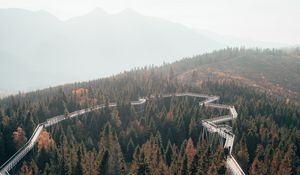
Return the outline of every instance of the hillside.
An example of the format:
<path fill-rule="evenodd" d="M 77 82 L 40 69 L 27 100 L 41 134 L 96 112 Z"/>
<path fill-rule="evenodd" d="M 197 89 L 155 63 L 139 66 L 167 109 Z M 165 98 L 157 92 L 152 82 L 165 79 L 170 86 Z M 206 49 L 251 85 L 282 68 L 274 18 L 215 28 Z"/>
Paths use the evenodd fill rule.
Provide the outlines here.
<path fill-rule="evenodd" d="M 200 64 L 203 68 L 220 69 L 218 74 L 222 74 L 224 70 L 233 70 L 245 77 L 250 70 L 262 71 L 270 81 L 280 80 L 258 66 L 250 65 L 259 61 L 273 71 L 273 63 L 268 64 L 258 58 L 262 57 L 278 61 L 282 59 L 297 59 L 297 54 L 278 51 L 264 51 L 227 49 L 213 53 L 186 59 L 159 67 L 146 67 L 137 69 L 114 76 L 91 81 L 66 85 L 13 96 L 0 101 L 0 164 L 8 159 L 30 136 L 37 123 L 43 122 L 48 118 L 88 107 L 97 104 L 107 104 L 117 101 L 119 106 L 115 108 L 109 108 L 89 113 L 80 117 L 60 123 L 43 132 L 36 147 L 13 169 L 13 174 L 154 174 L 158 173 L 169 174 L 224 174 L 229 173 L 224 164 L 227 153 L 221 146 L 217 136 L 207 139 L 203 138 L 203 128 L 201 124 L 201 120 L 224 114 L 227 111 L 201 108 L 195 103 L 195 99 L 185 98 L 154 99 L 146 103 L 143 109 L 129 106 L 130 101 L 142 97 L 159 94 L 190 91 L 221 96 L 219 103 L 234 105 L 239 115 L 237 120 L 232 123 L 233 134 L 236 134 L 233 153 L 245 172 L 251 175 L 261 174 L 300 174 L 299 155 L 300 145 L 300 115 L 299 106 L 275 95 L 271 96 L 256 87 L 249 86 L 243 79 L 217 78 L 201 72 Z M 243 64 L 250 66 L 242 70 L 233 67 Z M 253 82 L 258 73 L 248 77 Z M 288 73 L 294 75 L 292 67 Z M 275 68 L 281 68 L 280 64 Z"/>
<path fill-rule="evenodd" d="M 291 52 L 289 52 L 282 50 L 264 50 L 256 49 L 258 50 L 246 49 L 226 49 L 214 52 L 209 54 L 201 55 L 179 61 L 167 66 L 173 67 L 178 79 L 186 83 L 190 82 L 195 83 L 202 80 L 214 80 L 218 81 L 231 80 L 241 84 L 255 88 L 265 93 L 276 95 L 276 96 L 299 101 L 300 99 L 300 52 L 296 50 Z"/>

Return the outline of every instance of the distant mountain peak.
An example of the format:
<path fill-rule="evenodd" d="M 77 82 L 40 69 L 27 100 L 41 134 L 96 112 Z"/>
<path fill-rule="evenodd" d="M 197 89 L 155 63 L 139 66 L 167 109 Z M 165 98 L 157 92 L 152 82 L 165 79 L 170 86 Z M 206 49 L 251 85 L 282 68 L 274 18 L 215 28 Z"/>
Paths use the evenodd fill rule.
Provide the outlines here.
<path fill-rule="evenodd" d="M 141 14 L 135 10 L 131 8 L 126 8 L 124 9 L 117 14 L 122 15 L 137 15 L 141 16 Z"/>
<path fill-rule="evenodd" d="M 59 19 L 54 15 L 45 10 L 40 10 L 36 11 L 36 13 L 48 18 L 51 18 L 57 20 Z"/>
<path fill-rule="evenodd" d="M 107 12 L 101 8 L 99 7 L 97 7 L 93 9 L 90 13 L 91 14 L 99 16 L 103 16 L 107 15 Z"/>

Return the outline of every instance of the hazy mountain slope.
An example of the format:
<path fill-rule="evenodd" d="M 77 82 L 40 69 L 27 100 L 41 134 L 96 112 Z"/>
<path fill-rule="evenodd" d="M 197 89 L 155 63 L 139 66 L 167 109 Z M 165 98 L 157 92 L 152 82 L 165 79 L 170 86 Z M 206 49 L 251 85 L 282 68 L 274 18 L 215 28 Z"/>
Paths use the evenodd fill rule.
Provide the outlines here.
<path fill-rule="evenodd" d="M 248 48 L 283 48 L 288 46 L 288 44 L 278 43 L 261 41 L 257 41 L 246 38 L 240 38 L 232 36 L 222 35 L 217 33 L 204 30 L 199 30 L 198 32 L 220 43 L 222 43 L 229 47 L 240 47 L 242 46 Z"/>
<path fill-rule="evenodd" d="M 27 63 L 30 69 L 23 69 L 22 74 L 22 80 L 20 81 L 17 71 L 13 71 L 11 64 L 6 62 L 7 58 L 1 57 L 1 64 L 7 68 L 9 77 L 2 77 L 0 89 L 7 90 L 13 90 L 26 89 L 29 87 L 44 87 L 50 85 L 74 81 L 91 79 L 120 72 L 124 70 L 138 66 L 153 64 L 160 64 L 164 61 L 173 61 L 182 57 L 211 51 L 225 46 L 194 31 L 179 24 L 172 23 L 161 19 L 143 16 L 129 9 L 117 14 L 111 15 L 107 14 L 100 9 L 96 9 L 88 14 L 65 21 L 61 21 L 47 13 L 42 11 L 34 12 L 18 9 L 0 9 L 0 20 L 1 24 L 0 33 L 0 50 L 18 57 L 18 61 Z M 35 84 L 22 83 L 22 81 L 29 82 L 38 82 Z M 38 76 L 32 76 L 31 72 L 38 73 Z M 14 83 L 17 82 L 18 86 Z"/>
<path fill-rule="evenodd" d="M 15 55 L 22 56 L 28 61 L 35 61 L 35 58 L 27 58 L 24 56 L 32 56 L 36 50 L 39 45 L 44 41 L 53 36 L 59 29 L 61 23 L 58 19 L 43 11 L 35 12 L 19 9 L 0 9 L 0 20 L 1 24 L 0 33 L 1 40 L 0 41 L 1 50 L 9 52 Z"/>
<path fill-rule="evenodd" d="M 257 88 L 272 94 L 283 95 L 295 99 L 299 99 L 300 89 L 300 62 L 299 53 L 294 52 L 288 53 L 281 50 L 273 50 L 275 51 L 267 50 L 247 50 L 227 49 L 205 55 L 198 56 L 177 62 L 171 65 L 179 70 L 178 75 L 179 79 L 186 82 L 191 81 L 193 77 L 196 80 L 205 80 L 209 79 L 214 80 L 234 80 L 243 84 Z"/>
<path fill-rule="evenodd" d="M 23 58 L 11 54 L 0 50 L 0 59 L 1 57 L 0 71 L 1 77 L 0 75 L 1 88 L 5 89 L 9 89 L 11 86 L 18 87 L 20 88 L 20 84 L 26 84 L 27 86 L 31 86 L 26 81 L 23 72 L 27 72 L 26 75 L 30 75 L 32 74 L 31 70 L 32 70 L 26 62 L 24 62 Z M 18 79 L 18 81 L 15 80 Z"/>

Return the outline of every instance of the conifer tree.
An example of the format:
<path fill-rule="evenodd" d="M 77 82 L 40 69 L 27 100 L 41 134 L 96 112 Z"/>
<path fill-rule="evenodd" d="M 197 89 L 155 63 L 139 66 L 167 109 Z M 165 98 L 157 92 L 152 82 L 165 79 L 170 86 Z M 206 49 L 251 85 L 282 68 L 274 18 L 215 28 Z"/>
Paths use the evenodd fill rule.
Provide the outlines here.
<path fill-rule="evenodd" d="M 172 146 L 170 141 L 169 139 L 167 146 L 165 154 L 165 158 L 167 166 L 170 166 L 173 160 L 173 151 Z"/>
<path fill-rule="evenodd" d="M 108 174 L 109 154 L 108 150 L 106 150 L 105 149 L 104 154 L 100 163 L 100 165 L 99 169 L 100 175 L 104 175 Z"/>
<path fill-rule="evenodd" d="M 203 153 L 203 152 L 202 148 L 199 147 L 196 153 L 193 158 L 190 168 L 190 171 L 191 175 L 196 175 L 198 172 L 199 167 L 201 164 L 201 157 Z"/>
<path fill-rule="evenodd" d="M 148 175 L 150 172 L 149 162 L 146 159 L 145 154 L 143 150 L 141 150 L 139 157 L 138 163 L 137 166 L 138 166 L 137 169 L 137 174 L 142 175 Z"/>
<path fill-rule="evenodd" d="M 240 164 L 243 169 L 247 169 L 249 160 L 249 156 L 247 147 L 245 137 L 243 136 L 241 140 L 241 143 L 239 147 L 239 151 L 237 153 L 237 160 L 238 160 Z"/>
<path fill-rule="evenodd" d="M 188 162 L 188 158 L 185 154 L 183 161 L 181 165 L 180 174 L 181 175 L 189 175 Z"/>
<path fill-rule="evenodd" d="M 25 123 L 24 127 L 25 125 L 25 129 L 26 137 L 29 138 L 30 138 L 30 137 L 33 132 L 33 130 L 34 130 L 36 126 L 33 120 L 33 117 L 31 112 L 28 112 L 27 116 L 26 117 Z"/>
<path fill-rule="evenodd" d="M 28 165 L 27 162 L 23 162 L 22 166 L 19 173 L 21 175 L 32 175 L 32 173 L 33 173 L 31 169 Z"/>
<path fill-rule="evenodd" d="M 282 175 L 291 174 L 291 170 L 292 170 L 291 166 L 291 162 L 289 157 L 287 156 L 289 155 L 285 155 L 283 159 L 282 159 L 277 173 L 278 175 Z"/>
<path fill-rule="evenodd" d="M 134 142 L 133 144 L 132 138 L 130 138 L 126 148 L 126 152 L 125 157 L 126 162 L 131 162 L 132 161 L 132 157 L 135 149 Z"/>
<path fill-rule="evenodd" d="M 218 175 L 217 169 L 217 165 L 216 167 L 215 163 L 212 163 L 208 170 L 207 174 L 210 175 Z"/>

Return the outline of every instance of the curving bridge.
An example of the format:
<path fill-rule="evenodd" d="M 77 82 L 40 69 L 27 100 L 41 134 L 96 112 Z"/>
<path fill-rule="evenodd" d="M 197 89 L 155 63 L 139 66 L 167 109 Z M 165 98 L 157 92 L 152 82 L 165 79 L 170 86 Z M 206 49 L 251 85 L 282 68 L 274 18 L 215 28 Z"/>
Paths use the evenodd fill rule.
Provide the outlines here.
<path fill-rule="evenodd" d="M 230 126 L 226 125 L 217 125 L 220 123 L 232 120 L 234 120 L 238 115 L 234 107 L 225 105 L 211 103 L 219 100 L 219 96 L 211 96 L 202 94 L 192 93 L 181 93 L 161 95 L 160 97 L 164 98 L 173 96 L 180 97 L 191 97 L 202 98 L 206 99 L 198 104 L 201 106 L 223 109 L 229 109 L 229 115 L 227 115 L 210 119 L 202 120 L 202 125 L 208 132 L 212 133 L 216 133 L 226 140 L 225 141 L 224 148 L 227 148 L 229 151 L 229 155 L 227 156 L 226 165 L 233 175 L 245 175 L 245 174 L 237 162 L 231 154 L 235 135 L 233 134 Z M 9 175 L 9 171 L 32 149 L 37 141 L 38 137 L 42 131 L 44 129 L 65 120 L 73 118 L 96 110 L 100 110 L 106 106 L 102 104 L 73 112 L 72 112 L 67 115 L 61 115 L 50 118 L 45 121 L 45 122 L 38 124 L 32 135 L 28 141 L 12 156 L 0 167 L 0 175 Z M 131 104 L 133 106 L 145 104 L 149 98 L 141 98 L 137 101 L 132 101 Z M 107 107 L 116 107 L 118 103 L 109 103 Z M 150 99 L 155 97 L 151 96 Z"/>

